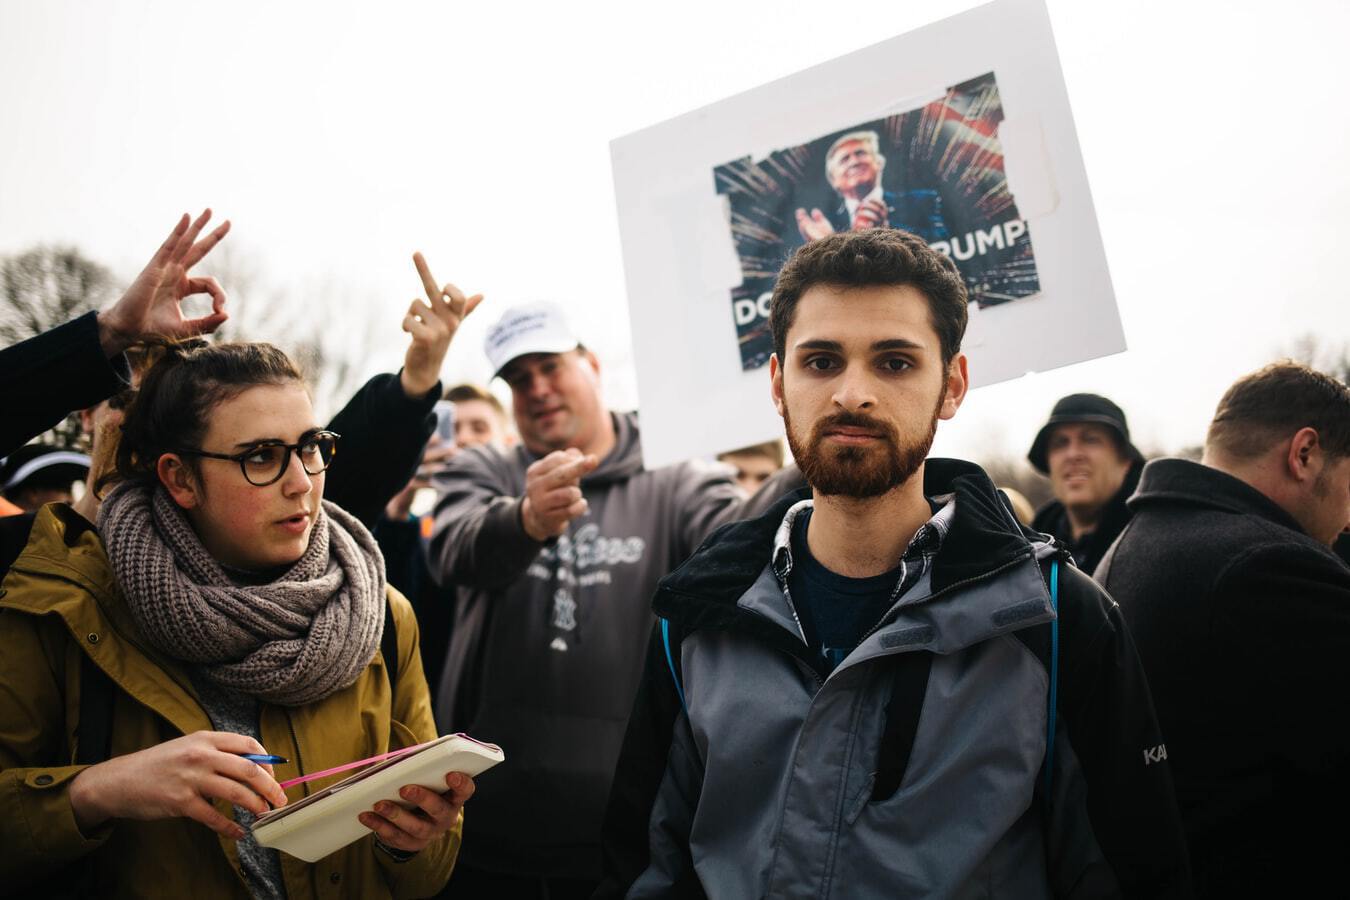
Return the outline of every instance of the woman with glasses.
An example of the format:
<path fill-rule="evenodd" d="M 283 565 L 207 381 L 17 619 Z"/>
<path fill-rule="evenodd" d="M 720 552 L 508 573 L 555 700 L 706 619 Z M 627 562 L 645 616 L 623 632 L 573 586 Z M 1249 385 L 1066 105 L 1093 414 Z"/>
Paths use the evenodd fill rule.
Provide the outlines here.
<path fill-rule="evenodd" d="M 372 834 L 313 864 L 257 846 L 247 829 L 257 815 L 288 802 L 277 782 L 430 740 L 436 734 L 417 646 L 416 622 L 406 600 L 384 584 L 382 559 L 372 537 L 356 519 L 322 498 L 326 473 L 340 436 L 317 427 L 305 385 L 289 358 L 269 344 L 171 345 L 145 375 L 124 422 L 115 471 L 94 527 L 62 504 L 41 511 L 29 544 L 0 590 L 0 883 L 54 894 L 59 886 L 82 894 L 192 897 L 427 896 L 442 888 L 458 851 L 462 806 L 474 789 L 469 777 L 450 773 L 444 793 L 405 787 L 404 806 L 381 804 L 359 817 Z M 80 693 L 97 677 L 110 679 L 109 709 L 92 716 Z M 83 718 L 106 720 L 106 752 L 96 746 Z M 271 754 L 286 760 L 272 765 L 251 761 L 244 754 Z M 310 793 L 305 783 L 288 791 L 292 802 Z M 395 627 L 397 643 L 381 642 L 389 623 Z M 396 645 L 398 660 L 383 658 Z"/>

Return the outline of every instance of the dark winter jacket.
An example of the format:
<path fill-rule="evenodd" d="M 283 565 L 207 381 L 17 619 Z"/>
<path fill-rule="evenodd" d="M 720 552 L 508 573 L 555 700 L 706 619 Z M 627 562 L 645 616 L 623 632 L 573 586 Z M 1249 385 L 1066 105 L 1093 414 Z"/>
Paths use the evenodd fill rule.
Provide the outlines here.
<path fill-rule="evenodd" d="M 1057 537 L 1070 551 L 1076 564 L 1083 572 L 1092 573 L 1106 552 L 1129 521 L 1131 513 L 1126 503 L 1137 487 L 1143 465 L 1136 461 L 1128 471 L 1121 487 L 1108 502 L 1095 529 L 1078 540 L 1074 540 L 1066 508 L 1057 500 L 1049 501 L 1037 511 L 1032 523 L 1034 530 Z"/>
<path fill-rule="evenodd" d="M 97 314 L 90 312 L 68 323 L 0 351 L 0 458 L 62 421 L 70 412 L 97 404 L 130 384 L 130 375 L 125 356 L 118 354 L 110 359 L 99 342 Z"/>
<path fill-rule="evenodd" d="M 605 801 L 643 663 L 652 617 L 649 601 L 658 579 L 683 560 L 714 527 L 734 515 L 740 501 L 728 467 L 685 463 L 654 470 L 643 469 L 636 414 L 615 415 L 616 446 L 580 484 L 590 510 L 570 524 L 564 536 L 541 545 L 524 532 L 519 515 L 527 468 L 536 458 L 522 446 L 505 453 L 490 447 L 475 447 L 457 456 L 436 482 L 440 495 L 429 556 L 433 576 L 459 586 L 452 641 L 436 700 L 438 725 L 444 730 L 465 731 L 503 746 L 507 761 L 476 781 L 474 826 L 462 859 L 471 867 L 525 875 L 597 879 L 600 871 L 600 829 Z"/>
<path fill-rule="evenodd" d="M 599 896 L 744 898 L 1045 897 L 1186 896 L 1186 856 L 1170 776 L 1143 674 L 1115 604 L 1056 547 L 1022 531 L 981 469 L 966 462 L 929 459 L 925 474 L 925 495 L 955 494 L 955 516 L 931 569 L 837 668 L 827 673 L 801 638 L 781 568 L 781 522 L 799 495 L 786 497 L 763 517 L 722 528 L 658 588 L 654 610 L 669 622 L 671 657 L 655 631 L 616 777 L 605 827 L 606 881 Z M 1044 795 L 1051 657 L 1058 659 L 1055 741 L 1048 798 Z M 1058 560 L 1058 655 L 1051 651 L 1052 604 L 1044 573 Z M 680 671 L 682 700 L 671 668 Z"/>
<path fill-rule="evenodd" d="M 388 502 L 401 491 L 416 472 L 426 444 L 435 428 L 434 406 L 441 393 L 440 382 L 422 398 L 409 398 L 404 392 L 398 374 L 380 374 L 366 382 L 329 424 L 328 428 L 343 436 L 326 477 L 325 497 L 357 517 L 368 528 L 373 529 Z"/>
<path fill-rule="evenodd" d="M 1151 684 L 1178 791 L 1198 890 L 1204 896 L 1309 896 L 1294 886 L 1343 883 L 1344 815 L 1350 801 L 1350 570 L 1334 553 L 1305 534 L 1290 515 L 1255 488 L 1214 468 L 1176 458 L 1149 462 L 1131 506 L 1134 517 L 1095 575 L 1120 603 Z"/>

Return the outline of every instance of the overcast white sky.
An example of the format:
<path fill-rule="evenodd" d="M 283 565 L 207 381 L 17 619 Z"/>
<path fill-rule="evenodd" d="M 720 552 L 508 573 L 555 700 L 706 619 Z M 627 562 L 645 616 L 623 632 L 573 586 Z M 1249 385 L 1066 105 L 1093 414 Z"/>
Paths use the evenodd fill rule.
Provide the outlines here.
<path fill-rule="evenodd" d="M 0 1 L 0 255 L 43 242 L 73 243 L 127 278 L 137 271 L 181 212 L 209 205 L 236 224 L 228 242 L 270 285 L 331 288 L 332 301 L 311 311 L 335 323 L 374 321 L 381 327 L 359 333 L 369 373 L 397 368 L 405 341 L 398 322 L 419 287 L 408 256 L 421 248 L 439 278 L 489 296 L 446 363 L 446 382 L 487 375 L 480 349 L 483 328 L 506 304 L 543 297 L 563 302 L 607 365 L 607 390 L 614 406 L 637 405 L 608 147 L 609 140 L 978 4 L 956 0 L 862 0 L 849 4 L 683 0 L 679 3 L 283 3 Z M 1342 282 L 1350 189 L 1350 125 L 1341 111 L 1350 5 L 1342 2 L 1112 2 L 1050 0 L 1050 11 L 1128 343 L 1124 354 L 977 390 L 939 434 L 937 452 L 977 456 L 1001 446 L 1020 454 L 1058 396 L 1083 389 L 1108 394 L 1124 406 L 1141 447 L 1167 449 L 1198 443 L 1225 385 L 1309 332 L 1332 344 L 1350 339 L 1350 315 Z"/>

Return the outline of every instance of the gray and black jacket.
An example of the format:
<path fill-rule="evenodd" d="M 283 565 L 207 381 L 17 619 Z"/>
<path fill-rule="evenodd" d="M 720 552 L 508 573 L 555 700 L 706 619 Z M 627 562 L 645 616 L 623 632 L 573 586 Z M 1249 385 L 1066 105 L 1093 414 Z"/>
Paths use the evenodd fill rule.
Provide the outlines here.
<path fill-rule="evenodd" d="M 1188 896 L 1186 852 L 1163 742 L 1137 656 L 1114 603 L 1052 543 L 1019 527 L 982 470 L 968 462 L 928 460 L 924 494 L 955 494 L 956 515 L 932 567 L 839 667 L 826 674 L 804 643 L 771 555 L 780 521 L 803 492 L 787 496 L 761 518 L 723 527 L 659 586 L 653 608 L 669 625 L 670 659 L 658 625 L 617 770 L 605 827 L 605 882 L 598 896 L 756 898 Z M 1051 765 L 1046 769 L 1053 609 L 1045 574 L 1059 559 L 1056 729 Z"/>
<path fill-rule="evenodd" d="M 503 746 L 507 761 L 477 779 L 472 828 L 466 832 L 459 860 L 476 868 L 526 875 L 596 879 L 600 876 L 600 832 L 609 787 L 644 662 L 646 638 L 654 622 L 648 601 L 659 579 L 692 553 L 713 528 L 734 516 L 741 503 L 728 467 L 688 462 L 652 470 L 643 467 L 637 417 L 632 413 L 615 415 L 616 446 L 580 484 L 590 509 L 559 538 L 541 543 L 525 534 L 519 517 L 527 467 L 537 458 L 522 446 L 505 452 L 482 446 L 458 455 L 436 485 L 441 492 L 429 554 L 433 576 L 456 584 L 456 613 L 434 713 L 441 731 L 465 731 Z"/>

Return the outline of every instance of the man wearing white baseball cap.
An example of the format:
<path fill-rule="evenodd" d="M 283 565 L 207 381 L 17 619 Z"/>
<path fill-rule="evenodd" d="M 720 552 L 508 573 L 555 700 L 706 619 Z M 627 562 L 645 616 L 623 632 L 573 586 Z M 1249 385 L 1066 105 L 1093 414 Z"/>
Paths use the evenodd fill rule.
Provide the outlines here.
<path fill-rule="evenodd" d="M 643 468 L 637 414 L 610 412 L 603 403 L 597 357 L 583 346 L 556 304 L 538 303 L 509 308 L 488 333 L 484 349 L 494 370 L 511 388 L 520 445 L 509 450 L 479 446 L 460 454 L 437 480 L 440 498 L 429 553 L 433 577 L 458 586 L 451 642 L 435 706 L 441 732 L 462 730 L 505 747 L 508 761 L 476 781 L 475 812 L 449 889 L 457 896 L 588 897 L 600 877 L 600 829 L 608 791 L 653 625 L 650 602 L 657 580 L 689 555 L 712 528 L 736 515 L 740 500 L 727 468 L 688 462 L 652 471 Z"/>

